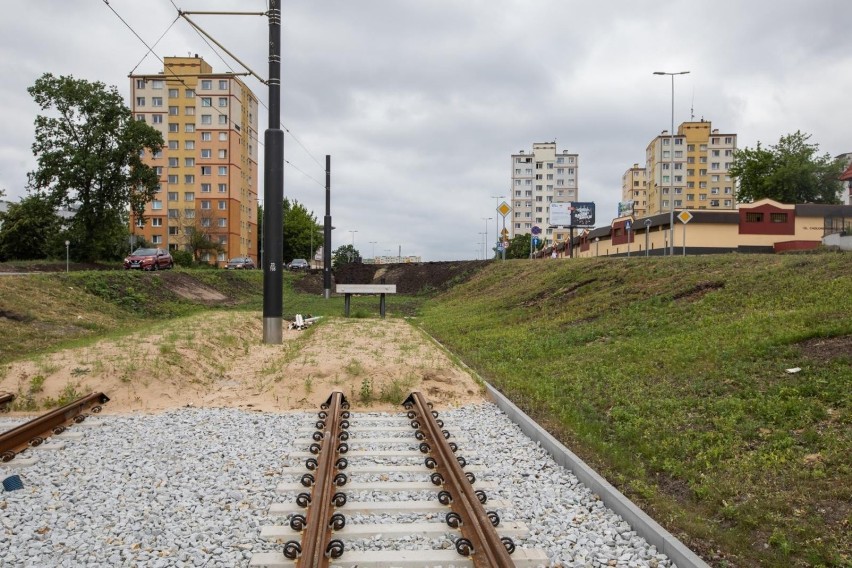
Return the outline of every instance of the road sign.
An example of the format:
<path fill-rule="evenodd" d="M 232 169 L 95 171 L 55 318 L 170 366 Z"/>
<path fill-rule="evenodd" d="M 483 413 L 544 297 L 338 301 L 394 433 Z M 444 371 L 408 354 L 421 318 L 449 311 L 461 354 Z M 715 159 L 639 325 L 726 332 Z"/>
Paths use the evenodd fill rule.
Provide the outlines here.
<path fill-rule="evenodd" d="M 693 215 L 687 211 L 686 212 L 685 210 L 680 212 L 677 216 L 677 217 L 683 224 L 687 224 L 693 217 Z"/>
<path fill-rule="evenodd" d="M 541 228 L 537 226 L 533 226 L 531 229 L 531 234 L 534 235 L 539 235 L 541 232 Z"/>
<path fill-rule="evenodd" d="M 532 239 L 532 243 L 533 247 L 537 247 L 540 243 L 540 239 L 537 237 L 533 237 Z"/>
<path fill-rule="evenodd" d="M 649 219 L 645 219 L 644 224 L 647 227 L 645 228 L 650 228 L 650 227 L 652 223 L 651 219 L 647 218 Z"/>
<path fill-rule="evenodd" d="M 631 232 L 631 225 L 630 221 L 626 221 L 625 224 L 625 230 L 629 232 L 630 230 Z"/>
<path fill-rule="evenodd" d="M 510 206 L 504 201 L 498 206 L 497 211 L 505 218 L 511 211 L 512 210 Z"/>
<path fill-rule="evenodd" d="M 501 231 L 501 235 L 505 238 L 504 239 L 508 236 L 509 232 L 507 228 L 506 230 L 505 226 Z"/>

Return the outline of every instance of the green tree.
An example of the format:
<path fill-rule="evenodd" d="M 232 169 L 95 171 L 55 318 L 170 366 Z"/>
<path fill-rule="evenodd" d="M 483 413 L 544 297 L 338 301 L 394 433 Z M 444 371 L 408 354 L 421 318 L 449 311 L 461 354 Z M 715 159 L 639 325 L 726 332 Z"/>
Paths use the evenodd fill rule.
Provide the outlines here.
<path fill-rule="evenodd" d="M 332 268 L 337 269 L 341 266 L 353 262 L 360 262 L 361 256 L 358 250 L 351 244 L 339 246 L 332 254 Z"/>
<path fill-rule="evenodd" d="M 767 198 L 786 204 L 805 203 L 838 204 L 842 185 L 838 178 L 843 170 L 843 161 L 833 159 L 828 153 L 818 156 L 818 145 L 809 143 L 810 135 L 799 132 L 782 136 L 777 145 L 764 148 L 759 141 L 754 149 L 746 148 L 735 151 L 730 173 L 738 182 L 737 200 L 745 203 Z"/>
<path fill-rule="evenodd" d="M 283 258 L 287 263 L 296 258 L 302 258 L 310 260 L 311 250 L 311 245 L 317 246 L 319 244 L 318 237 L 318 232 L 321 227 L 317 222 L 315 216 L 296 200 L 291 202 L 286 197 L 283 201 Z"/>
<path fill-rule="evenodd" d="M 50 111 L 50 115 L 37 115 L 35 123 L 35 139 L 32 149 L 38 163 L 35 171 L 29 173 L 29 188 L 42 194 L 56 207 L 66 207 L 76 211 L 69 228 L 83 246 L 87 260 L 114 257 L 120 226 L 126 226 L 128 208 L 139 217 L 158 190 L 158 177 L 154 169 L 141 161 L 144 152 L 159 152 L 163 145 L 162 134 L 143 122 L 135 120 L 116 88 L 67 76 L 56 77 L 49 73 L 40 77 L 28 91 L 43 111 Z"/>
<path fill-rule="evenodd" d="M 16 203 L 10 203 L 7 213 L 0 213 L 0 260 L 24 260 L 43 259 L 57 255 L 57 248 L 61 246 L 64 257 L 64 239 L 61 220 L 50 203 L 38 195 L 31 195 Z"/>
<path fill-rule="evenodd" d="M 511 239 L 506 254 L 506 259 L 527 259 L 530 257 L 531 247 L 531 234 L 518 234 Z M 544 245 L 539 245 L 538 250 Z"/>

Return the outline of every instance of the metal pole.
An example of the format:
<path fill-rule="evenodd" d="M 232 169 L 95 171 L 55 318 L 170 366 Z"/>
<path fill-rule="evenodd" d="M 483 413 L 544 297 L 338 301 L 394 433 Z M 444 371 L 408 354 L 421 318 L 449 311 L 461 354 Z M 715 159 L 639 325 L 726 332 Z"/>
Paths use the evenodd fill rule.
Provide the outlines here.
<path fill-rule="evenodd" d="M 683 224 L 683 256 L 686 256 L 686 224 Z"/>
<path fill-rule="evenodd" d="M 483 258 L 487 260 L 487 256 L 488 226 L 487 228 L 488 222 L 493 218 L 481 218 L 484 220 L 485 224 L 485 234 L 483 238 L 484 241 L 483 246 Z"/>
<path fill-rule="evenodd" d="M 691 71 L 671 72 L 664 72 L 659 71 L 652 73 L 656 75 L 669 75 L 671 78 L 671 120 L 670 143 L 670 211 L 669 240 L 668 247 L 670 256 L 674 256 L 674 79 L 675 75 L 682 75 L 689 74 Z"/>
<path fill-rule="evenodd" d="M 268 128 L 265 133 L 264 198 L 264 244 L 265 250 L 263 316 L 263 342 L 269 344 L 282 344 L 283 282 L 282 268 L 283 252 L 283 164 L 284 134 L 280 127 L 280 104 L 281 60 L 280 53 L 281 19 L 280 0 L 269 0 L 268 18 L 269 22 L 269 117 Z"/>
<path fill-rule="evenodd" d="M 65 242 L 66 250 L 66 273 L 70 272 L 69 271 L 69 257 L 70 251 L 69 247 L 70 245 L 70 241 L 66 240 Z"/>
<path fill-rule="evenodd" d="M 331 240 L 332 220 L 330 210 L 330 155 L 326 155 L 326 194 L 324 224 L 323 272 L 324 288 L 324 298 L 329 300 L 331 291 Z"/>

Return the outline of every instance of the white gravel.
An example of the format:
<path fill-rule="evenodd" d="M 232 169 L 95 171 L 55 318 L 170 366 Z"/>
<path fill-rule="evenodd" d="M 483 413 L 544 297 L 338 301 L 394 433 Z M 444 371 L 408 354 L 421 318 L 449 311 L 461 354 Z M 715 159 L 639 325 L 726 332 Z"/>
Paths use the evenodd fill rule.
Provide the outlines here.
<path fill-rule="evenodd" d="M 281 545 L 260 539 L 260 527 L 286 522 L 266 513 L 272 502 L 292 502 L 294 495 L 276 495 L 276 484 L 295 481 L 306 469 L 287 452 L 307 450 L 305 445 L 295 445 L 297 429 L 313 423 L 316 413 L 269 414 L 227 409 L 181 409 L 157 415 L 102 416 L 102 426 L 70 428 L 85 434 L 82 439 L 67 441 L 65 450 L 29 450 L 18 458 L 37 457 L 37 464 L 19 470 L 0 466 L 0 476 L 20 475 L 25 488 L 0 494 L 0 566 L 84 566 L 195 566 L 218 567 L 247 566 L 253 553 L 281 551 Z M 556 567 L 670 567 L 673 563 L 636 535 L 632 529 L 527 437 L 496 406 L 485 404 L 440 412 L 448 430 L 465 438 L 458 455 L 474 449 L 480 457 L 467 458 L 469 464 L 482 464 L 488 454 L 491 468 L 476 475 L 478 480 L 497 482 L 500 489 L 488 491 L 488 498 L 511 501 L 513 509 L 498 511 L 502 520 L 525 522 L 530 529 L 529 538 L 515 540 L 518 547 L 545 549 Z M 415 537 L 404 541 L 373 539 L 347 542 L 347 549 L 452 547 L 449 536 L 438 538 Z M 419 515 L 407 514 L 395 519 L 351 515 L 346 522 L 378 523 L 424 521 Z M 370 442 L 354 432 L 368 417 L 353 414 L 351 449 Z M 358 492 L 358 499 L 386 499 L 388 494 Z M 22 421 L 3 417 L 0 430 L 7 430 Z M 400 413 L 400 424 L 409 422 Z"/>

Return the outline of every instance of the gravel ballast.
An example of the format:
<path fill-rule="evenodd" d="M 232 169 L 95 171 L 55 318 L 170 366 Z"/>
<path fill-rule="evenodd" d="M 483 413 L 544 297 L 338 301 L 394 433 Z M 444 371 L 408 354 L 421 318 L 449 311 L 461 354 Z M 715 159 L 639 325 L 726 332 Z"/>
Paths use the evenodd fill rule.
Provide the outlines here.
<path fill-rule="evenodd" d="M 281 551 L 281 545 L 259 538 L 262 526 L 286 523 L 284 518 L 268 516 L 268 506 L 275 502 L 293 502 L 295 495 L 275 493 L 277 483 L 295 481 L 305 471 L 302 460 L 288 457 L 289 452 L 307 450 L 298 429 L 312 425 L 317 413 L 261 413 L 230 409 L 203 409 L 185 408 L 156 415 L 102 416 L 98 427 L 74 426 L 69 430 L 85 434 L 80 440 L 67 440 L 65 450 L 29 450 L 17 459 L 38 457 L 34 465 L 17 469 L 0 466 L 0 476 L 20 475 L 24 486 L 21 490 L 0 493 L 0 566 L 197 566 L 218 567 L 247 566 L 254 553 Z M 498 511 L 502 520 L 524 522 L 530 529 L 529 537 L 515 540 L 519 547 L 544 549 L 555 567 L 669 567 L 673 563 L 642 539 L 570 473 L 558 465 L 492 404 L 478 404 L 439 412 L 449 431 L 463 438 L 458 455 L 477 452 L 467 463 L 490 466 L 476 475 L 479 480 L 498 483 L 498 490 L 488 490 L 488 498 L 511 501 L 512 509 Z M 403 540 L 363 539 L 347 543 L 347 549 L 374 550 L 391 546 L 411 549 L 452 547 L 450 537 L 422 538 Z M 370 448 L 369 436 L 358 434 L 357 429 L 372 417 L 383 419 L 391 414 L 352 414 L 350 449 Z M 396 519 L 353 515 L 349 522 L 390 523 L 428 520 L 409 514 Z M 2 432 L 22 422 L 19 418 L 0 418 Z M 357 499 L 387 499 L 387 494 L 358 492 Z M 426 479 L 427 475 L 402 474 L 392 479 Z M 403 414 L 399 415 L 400 426 L 408 423 Z M 412 435 L 408 440 L 413 450 L 417 445 Z"/>

